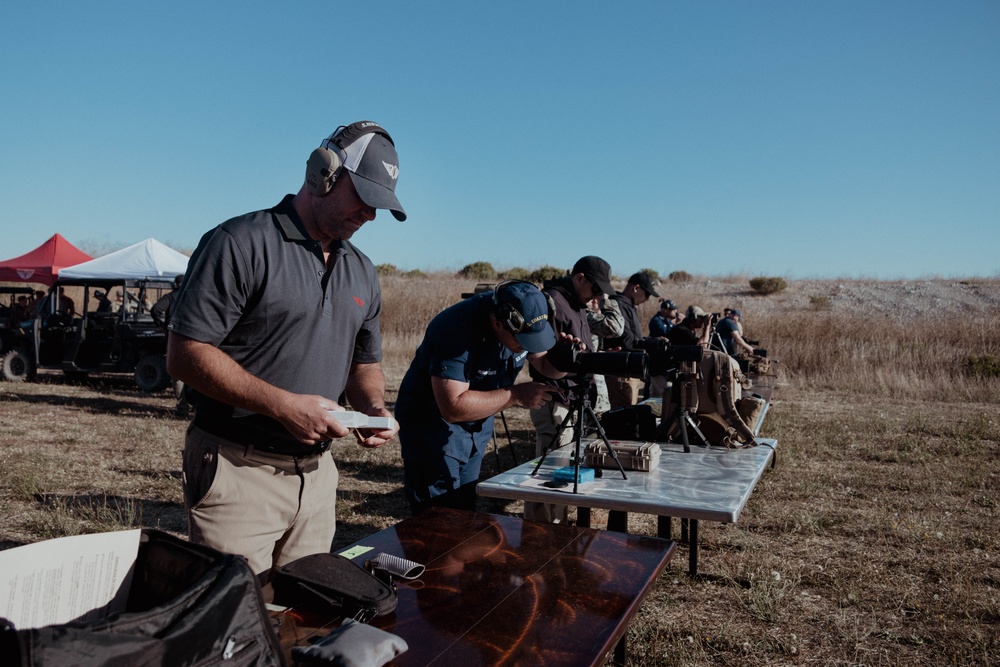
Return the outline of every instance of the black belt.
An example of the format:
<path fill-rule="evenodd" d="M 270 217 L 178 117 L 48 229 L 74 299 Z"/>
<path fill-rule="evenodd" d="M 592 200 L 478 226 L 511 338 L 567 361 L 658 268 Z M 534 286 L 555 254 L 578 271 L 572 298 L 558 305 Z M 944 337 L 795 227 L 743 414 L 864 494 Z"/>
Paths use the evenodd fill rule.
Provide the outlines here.
<path fill-rule="evenodd" d="M 240 426 L 232 421 L 218 421 L 207 418 L 200 418 L 196 415 L 193 421 L 194 426 L 214 436 L 242 445 L 252 446 L 255 450 L 292 458 L 307 458 L 319 456 L 326 452 L 332 445 L 332 440 L 328 439 L 315 445 L 306 445 L 298 441 L 287 442 L 288 436 L 275 435 L 273 439 L 266 436 L 262 438 L 259 432 L 252 436 L 244 435 Z"/>

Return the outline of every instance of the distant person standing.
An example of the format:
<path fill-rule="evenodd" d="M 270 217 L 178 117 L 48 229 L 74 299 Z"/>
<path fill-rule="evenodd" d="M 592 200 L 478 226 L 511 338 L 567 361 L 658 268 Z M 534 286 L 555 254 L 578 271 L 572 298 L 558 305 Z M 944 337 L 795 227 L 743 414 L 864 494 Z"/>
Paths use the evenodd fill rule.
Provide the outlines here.
<path fill-rule="evenodd" d="M 563 334 L 579 340 L 585 352 L 594 352 L 588 313 L 588 302 L 614 292 L 611 284 L 610 265 L 598 256 L 585 256 L 578 260 L 568 275 L 545 283 L 543 290 L 553 301 L 555 306 L 552 324 L 557 336 L 564 339 Z M 528 368 L 532 379 L 554 386 L 559 391 L 541 406 L 530 410 L 531 419 L 536 431 L 536 455 L 540 455 L 549 447 L 566 445 L 573 441 L 573 428 L 559 429 L 574 404 L 590 384 L 591 376 L 575 374 L 552 380 L 533 368 Z M 525 519 L 565 524 L 568 514 L 567 506 L 526 501 L 524 515 Z"/>
<path fill-rule="evenodd" d="M 682 321 L 676 326 L 669 330 L 666 337 L 672 345 L 688 346 L 697 345 L 705 347 L 709 346 L 709 338 L 711 334 L 711 315 L 698 306 L 690 305 L 687 309 Z"/>
<path fill-rule="evenodd" d="M 112 312 L 112 304 L 105 291 L 103 290 L 94 290 L 94 296 L 97 301 L 97 305 L 96 312 L 100 314 L 106 314 Z"/>
<path fill-rule="evenodd" d="M 602 349 L 604 339 L 620 337 L 624 331 L 625 324 L 617 302 L 610 298 L 606 293 L 588 302 L 588 322 L 592 336 L 592 346 L 595 351 Z M 593 411 L 599 416 L 611 409 L 606 378 L 599 374 L 593 374 Z"/>
<path fill-rule="evenodd" d="M 669 332 L 680 324 L 684 319 L 673 301 L 665 298 L 660 304 L 659 310 L 651 319 L 648 326 L 650 338 L 658 338 L 668 340 Z M 649 377 L 648 388 L 648 397 L 653 398 L 662 397 L 670 383 L 665 375 L 654 375 Z"/>
<path fill-rule="evenodd" d="M 75 304 L 73 300 L 65 294 L 65 287 L 59 287 L 58 290 L 56 304 L 56 312 L 60 315 L 66 318 L 67 322 L 75 315 Z"/>
<path fill-rule="evenodd" d="M 730 309 L 728 315 L 719 321 L 716 325 L 716 332 L 719 336 L 725 350 L 730 356 L 734 356 L 742 351 L 752 355 L 754 354 L 754 348 L 743 339 L 742 332 L 742 328 L 740 322 L 742 312 L 738 309 Z"/>
<path fill-rule="evenodd" d="M 14 325 L 18 327 L 32 318 L 33 314 L 27 295 L 19 295 L 11 310 L 11 314 L 10 318 Z"/>
<path fill-rule="evenodd" d="M 637 272 L 628 279 L 625 289 L 611 296 L 618 304 L 624 320 L 624 331 L 619 338 L 607 341 L 608 349 L 638 350 L 637 342 L 644 338 L 641 323 L 636 308 L 644 303 L 651 297 L 660 297 L 655 288 L 653 276 L 646 272 Z M 643 386 L 643 380 L 635 378 L 609 377 L 607 381 L 609 397 L 612 409 L 634 405 L 638 402 Z"/>
<path fill-rule="evenodd" d="M 174 286 L 172 290 L 160 298 L 150 309 L 150 313 L 155 323 L 167 330 L 169 325 L 176 297 L 184 279 L 184 275 L 180 274 L 175 277 L 173 282 Z"/>
<path fill-rule="evenodd" d="M 169 323 L 168 372 L 186 383 L 196 415 L 186 435 L 183 459 L 184 493 L 191 541 L 246 557 L 254 571 L 266 579 L 271 569 L 307 555 L 329 552 L 336 527 L 335 507 L 338 472 L 330 449 L 334 441 L 353 433 L 330 413 L 344 409 L 336 400 L 344 394 L 354 411 L 377 417 L 392 417 L 386 408 L 380 325 L 382 295 L 375 266 L 349 239 L 376 216 L 377 209 L 389 209 L 400 222 L 407 217 L 394 192 L 399 174 L 399 159 L 390 135 L 377 123 L 364 121 L 339 128 L 308 156 L 304 185 L 271 208 L 238 216 L 206 233 L 192 256 Z M 375 449 L 395 436 L 399 428 L 393 420 L 390 428 L 354 430 L 359 445 Z"/>
<path fill-rule="evenodd" d="M 649 336 L 655 338 L 666 338 L 669 331 L 683 320 L 683 316 L 679 312 L 677 307 L 671 299 L 663 299 L 657 312 L 651 319 L 648 326 Z"/>
<path fill-rule="evenodd" d="M 175 277 L 173 282 L 174 286 L 172 290 L 160 298 L 150 309 L 150 313 L 155 323 L 167 331 L 169 326 L 176 298 L 184 279 L 184 275 L 180 274 Z M 190 406 L 185 393 L 184 382 L 173 378 L 173 388 L 176 400 L 174 414 L 178 418 L 187 419 L 190 414 Z"/>

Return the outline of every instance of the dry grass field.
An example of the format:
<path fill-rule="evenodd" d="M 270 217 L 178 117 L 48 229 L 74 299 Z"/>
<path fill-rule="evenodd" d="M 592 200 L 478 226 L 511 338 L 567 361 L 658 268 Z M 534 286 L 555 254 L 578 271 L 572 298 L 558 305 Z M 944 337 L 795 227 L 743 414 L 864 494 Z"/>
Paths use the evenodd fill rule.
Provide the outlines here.
<path fill-rule="evenodd" d="M 684 306 L 693 302 L 712 312 L 730 305 L 743 308 L 747 336 L 761 341 L 780 368 L 778 387 L 761 435 L 779 439 L 777 465 L 764 476 L 736 525 L 702 523 L 700 576 L 688 578 L 683 544 L 630 628 L 630 665 L 1000 665 L 1000 376 L 1000 283 L 997 279 L 909 281 L 792 281 L 786 291 L 766 297 L 751 293 L 745 277 L 731 276 L 664 285 L 662 292 Z M 180 485 L 180 450 L 186 422 L 172 418 L 172 397 L 142 395 L 125 379 L 105 377 L 74 385 L 59 375 L 48 374 L 29 384 L 0 383 L 0 549 L 67 534 L 145 526 L 185 534 Z M 336 548 L 407 517 L 397 442 L 372 452 L 347 443 L 334 450 L 341 472 Z M 428 319 L 473 287 L 467 281 L 445 276 L 417 277 L 384 277 L 386 367 L 390 402 Z M 518 461 L 527 460 L 534 436 L 525 410 L 515 409 L 507 413 Z M 484 477 L 513 464 L 504 440 L 500 453 L 487 455 Z M 482 511 L 518 514 L 520 504 L 480 500 Z M 655 523 L 632 517 L 630 530 L 655 536 Z M 648 320 L 656 306 L 646 303 L 641 313 Z"/>

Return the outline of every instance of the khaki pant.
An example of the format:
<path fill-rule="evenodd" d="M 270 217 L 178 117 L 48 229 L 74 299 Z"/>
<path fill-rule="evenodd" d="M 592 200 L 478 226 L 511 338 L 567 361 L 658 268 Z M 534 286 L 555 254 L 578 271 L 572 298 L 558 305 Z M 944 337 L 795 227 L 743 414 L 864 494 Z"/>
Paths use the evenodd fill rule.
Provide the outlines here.
<path fill-rule="evenodd" d="M 569 406 L 553 401 L 549 401 L 540 408 L 530 410 L 530 416 L 536 430 L 536 456 L 540 456 L 553 441 L 559 426 L 569 412 Z M 524 519 L 528 520 L 539 521 L 553 523 L 566 523 L 568 510 L 567 506 L 547 503 L 530 502 L 525 501 Z M 552 446 L 553 449 L 572 443 L 575 435 L 572 422 L 562 432 L 557 443 Z"/>
<path fill-rule="evenodd" d="M 663 375 L 651 376 L 649 382 L 649 398 L 662 398 L 666 392 L 671 386 L 671 382 L 667 380 L 667 377 Z"/>
<path fill-rule="evenodd" d="M 189 539 L 193 542 L 246 557 L 253 571 L 259 575 L 304 556 L 316 553 L 329 552 L 335 531 L 335 504 L 338 473 L 331 453 L 327 451 L 317 456 L 296 458 L 257 451 L 252 447 L 209 434 L 192 424 L 188 429 L 183 456 L 183 481 L 184 499 L 189 521 Z"/>
<path fill-rule="evenodd" d="M 609 399 L 612 409 L 636 405 L 639 401 L 644 384 L 642 380 L 635 378 L 623 378 L 607 376 L 607 382 Z"/>

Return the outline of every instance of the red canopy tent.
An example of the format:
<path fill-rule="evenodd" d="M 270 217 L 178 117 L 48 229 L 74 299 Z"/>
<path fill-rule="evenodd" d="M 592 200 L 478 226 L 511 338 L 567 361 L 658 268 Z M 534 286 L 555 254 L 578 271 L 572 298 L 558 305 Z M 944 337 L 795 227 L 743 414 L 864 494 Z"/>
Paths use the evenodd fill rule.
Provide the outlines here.
<path fill-rule="evenodd" d="M 0 282 L 26 282 L 53 285 L 60 269 L 92 260 L 93 258 L 77 248 L 57 233 L 37 248 L 24 255 L 0 262 Z"/>

